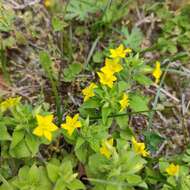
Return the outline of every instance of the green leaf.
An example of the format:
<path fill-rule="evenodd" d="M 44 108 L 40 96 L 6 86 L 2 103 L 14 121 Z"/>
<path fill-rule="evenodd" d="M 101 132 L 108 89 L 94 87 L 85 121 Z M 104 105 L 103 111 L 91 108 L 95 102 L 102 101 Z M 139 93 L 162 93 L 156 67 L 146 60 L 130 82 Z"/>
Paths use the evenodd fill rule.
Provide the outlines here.
<path fill-rule="evenodd" d="M 103 124 L 106 124 L 107 120 L 108 117 L 111 112 L 111 108 L 106 106 L 107 107 L 103 106 L 101 111 L 102 113 L 102 120 Z"/>
<path fill-rule="evenodd" d="M 118 84 L 118 93 L 120 93 L 127 90 L 130 86 L 129 83 L 123 81 L 119 81 Z"/>
<path fill-rule="evenodd" d="M 63 179 L 61 178 L 59 178 L 56 183 L 53 190 L 67 190 L 66 185 Z"/>
<path fill-rule="evenodd" d="M 99 101 L 92 99 L 90 99 L 86 101 L 82 104 L 82 108 L 84 109 L 85 108 L 90 108 L 91 109 L 100 107 L 99 106 Z"/>
<path fill-rule="evenodd" d="M 64 69 L 63 72 L 64 76 L 64 80 L 65 82 L 69 82 L 73 81 L 82 70 L 82 65 L 78 63 L 74 63 L 70 65 L 69 66 L 69 67 Z"/>
<path fill-rule="evenodd" d="M 32 154 L 33 157 L 38 151 L 39 145 L 40 145 L 39 141 L 35 136 L 31 134 L 27 134 L 25 137 L 25 140 L 28 147 Z"/>
<path fill-rule="evenodd" d="M 32 166 L 29 171 L 27 175 L 30 183 L 32 184 L 35 183 L 33 184 L 39 183 L 40 178 L 40 174 L 38 169 L 36 165 L 32 165 Z"/>
<path fill-rule="evenodd" d="M 74 18 L 75 18 L 82 21 L 86 19 L 84 18 L 87 18 L 89 13 L 94 13 L 96 11 L 97 7 L 95 6 L 96 2 L 95 0 L 88 1 L 86 0 L 81 1 L 75 0 L 70 0 L 69 3 L 68 7 L 67 8 L 67 12 L 65 17 L 70 20 Z"/>
<path fill-rule="evenodd" d="M 59 166 L 57 166 L 51 163 L 48 163 L 46 167 L 47 168 L 47 172 L 48 176 L 49 177 L 51 181 L 55 183 L 57 180 L 59 176 Z"/>
<path fill-rule="evenodd" d="M 129 118 L 128 115 L 123 116 L 117 117 L 115 118 L 117 123 L 121 129 L 124 129 L 128 127 L 128 122 Z"/>
<path fill-rule="evenodd" d="M 7 184 L 3 183 L 4 184 L 0 185 L 0 190 L 16 190 L 10 185 L 12 184 L 6 183 Z"/>
<path fill-rule="evenodd" d="M 147 111 L 149 110 L 148 106 L 148 102 L 147 98 L 136 94 L 132 94 L 134 95 L 130 95 L 130 108 L 135 112 L 140 112 Z M 144 114 L 146 114 L 145 112 Z"/>
<path fill-rule="evenodd" d="M 85 189 L 85 186 L 84 185 L 80 180 L 76 179 L 74 180 L 66 186 L 71 190 L 76 190 Z"/>
<path fill-rule="evenodd" d="M 140 176 L 136 175 L 127 175 L 126 178 L 128 183 L 132 185 L 137 185 L 142 182 L 142 180 Z"/>
<path fill-rule="evenodd" d="M 161 144 L 164 140 L 164 138 L 162 137 L 157 133 L 149 131 L 146 131 L 144 134 L 146 138 L 146 141 L 150 150 L 155 151 L 158 149 L 159 144 Z"/>
<path fill-rule="evenodd" d="M 72 73 L 76 74 L 80 73 L 82 69 L 82 65 L 78 63 L 75 63 L 71 64 L 69 68 L 71 69 Z"/>
<path fill-rule="evenodd" d="M 53 186 L 49 178 L 48 178 L 46 169 L 44 167 L 40 166 L 38 169 L 39 169 L 40 176 L 41 178 L 40 179 L 40 183 L 38 187 L 40 190 L 52 190 L 53 188 Z"/>
<path fill-rule="evenodd" d="M 65 23 L 56 16 L 55 15 L 52 19 L 52 26 L 54 31 L 57 32 L 62 30 L 66 25 L 66 23 Z"/>
<path fill-rule="evenodd" d="M 136 75 L 134 76 L 134 80 L 135 80 L 140 84 L 147 86 L 149 86 L 153 83 L 151 79 L 150 79 L 146 76 L 142 74 L 138 74 L 140 75 Z"/>
<path fill-rule="evenodd" d="M 75 149 L 75 153 L 78 159 L 83 163 L 85 163 L 87 159 L 88 148 L 87 144 L 81 144 L 80 147 L 77 147 L 79 148 Z M 80 145 L 76 145 L 78 146 Z"/>
<path fill-rule="evenodd" d="M 123 159 L 125 159 L 125 166 L 124 166 L 127 170 L 127 174 L 132 175 L 132 174 L 136 174 L 138 172 L 143 168 L 145 163 L 146 163 L 146 161 L 138 155 L 137 156 L 134 152 L 130 151 L 128 152 L 124 155 Z"/>
<path fill-rule="evenodd" d="M 102 52 L 96 51 L 94 55 L 93 56 L 93 62 L 96 63 L 102 63 L 103 61 L 103 56 Z"/>
<path fill-rule="evenodd" d="M 129 47 L 136 51 L 140 51 L 140 46 L 142 42 L 143 38 L 143 34 L 139 28 L 135 27 L 132 29 L 131 33 L 129 33 L 128 28 L 124 27 L 122 29 L 122 34 L 123 32 L 126 37 L 126 40 L 124 40 L 124 44 Z"/>
<path fill-rule="evenodd" d="M 17 144 L 19 143 L 23 140 L 24 136 L 24 131 L 22 130 L 20 131 L 14 131 L 12 135 L 12 141 L 10 147 L 12 150 L 15 146 L 19 145 Z"/>
<path fill-rule="evenodd" d="M 26 180 L 28 176 L 28 173 L 30 169 L 29 166 L 25 166 L 27 165 L 24 166 L 20 169 L 18 173 L 18 177 L 23 180 Z"/>
<path fill-rule="evenodd" d="M 95 139 L 93 136 L 91 139 L 89 139 L 90 146 L 92 149 L 93 150 L 96 152 L 98 152 L 100 148 L 100 140 L 99 139 Z M 102 136 L 104 134 L 103 132 Z M 99 137 L 98 135 L 97 137 Z"/>
<path fill-rule="evenodd" d="M 77 137 L 77 141 L 75 146 L 75 150 L 76 150 L 82 146 L 84 144 L 85 140 L 83 138 L 79 137 L 78 139 Z"/>
<path fill-rule="evenodd" d="M 132 136 L 134 136 L 133 132 L 131 128 L 128 127 L 120 131 L 120 135 L 122 139 L 129 140 L 131 140 Z"/>
<path fill-rule="evenodd" d="M 19 158 L 30 157 L 31 155 L 31 153 L 28 148 L 24 140 L 23 140 L 17 144 L 14 148 L 10 149 L 10 152 L 11 156 Z"/>
<path fill-rule="evenodd" d="M 40 62 L 45 69 L 46 70 L 50 70 L 48 69 L 52 66 L 52 62 L 47 52 L 40 52 L 39 56 L 40 60 Z"/>
<path fill-rule="evenodd" d="M 2 124 L 0 124 L 0 141 L 4 141 L 9 140 L 10 141 L 12 139 L 9 133 L 8 132 L 6 127 Z"/>

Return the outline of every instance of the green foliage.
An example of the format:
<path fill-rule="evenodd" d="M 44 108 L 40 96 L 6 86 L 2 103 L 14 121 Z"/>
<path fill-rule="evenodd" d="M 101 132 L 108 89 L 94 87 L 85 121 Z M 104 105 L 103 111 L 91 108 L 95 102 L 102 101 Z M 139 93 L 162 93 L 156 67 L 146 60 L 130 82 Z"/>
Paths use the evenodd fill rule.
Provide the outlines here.
<path fill-rule="evenodd" d="M 149 110 L 148 105 L 147 107 L 148 102 L 146 98 L 135 94 L 132 94 L 130 97 L 130 106 L 133 111 L 137 112 L 141 112 L 145 111 L 145 112 Z"/>
<path fill-rule="evenodd" d="M 54 185 L 54 189 L 57 190 L 67 189 L 70 190 L 78 190 L 85 189 L 85 187 L 81 181 L 77 179 L 76 178 L 77 174 L 72 172 L 73 165 L 72 167 L 72 162 L 68 160 L 66 160 L 60 163 L 58 160 L 51 160 L 47 165 L 47 170 L 48 176 L 51 181 Z"/>
<path fill-rule="evenodd" d="M 68 5 L 67 10 L 66 19 L 71 19 L 75 18 L 79 20 L 84 21 L 89 15 L 90 14 L 94 13 L 96 12 L 98 7 L 96 6 L 96 2 L 98 1 L 92 0 L 88 1 L 84 0 L 80 1 L 75 0 L 71 0 Z"/>
<path fill-rule="evenodd" d="M 39 167 L 35 164 L 34 163 L 31 167 L 27 166 L 23 166 L 19 171 L 17 176 L 8 181 L 2 185 L 0 187 L 1 190 L 33 190 L 61 190 L 65 189 L 70 190 L 80 190 L 85 189 L 85 187 L 81 181 L 76 178 L 77 174 L 72 171 L 73 166 L 72 165 L 71 161 L 65 160 L 62 161 L 62 163 L 58 160 L 51 160 L 45 167 L 43 166 L 39 166 Z"/>
<path fill-rule="evenodd" d="M 143 35 L 140 29 L 136 27 L 132 28 L 131 33 L 129 33 L 128 28 L 124 27 L 123 27 L 121 31 L 125 37 L 126 39 L 125 41 L 124 39 L 124 44 L 129 47 L 133 49 L 133 50 L 138 52 L 139 50 L 140 52 L 140 46 L 142 42 L 143 38 Z"/>
<path fill-rule="evenodd" d="M 64 77 L 64 81 L 66 82 L 70 82 L 74 81 L 74 80 L 77 76 L 82 70 L 82 65 L 78 63 L 72 63 L 74 64 L 70 64 L 67 69 L 66 67 L 63 71 Z"/>
<path fill-rule="evenodd" d="M 108 127 L 102 124 L 93 125 L 89 125 L 89 119 L 83 121 L 83 126 L 85 126 L 81 129 L 81 133 L 80 134 L 77 138 L 75 146 L 75 153 L 77 157 L 82 163 L 86 163 L 88 156 L 88 154 L 94 151 L 97 152 L 99 152 L 101 140 L 106 138 L 108 135 L 107 129 Z"/>
<path fill-rule="evenodd" d="M 113 159 L 109 160 L 106 159 L 106 158 L 99 154 L 94 154 L 90 156 L 87 168 L 87 172 L 91 179 L 92 178 L 96 178 L 103 182 L 103 184 L 98 183 L 92 181 L 95 186 L 94 190 L 95 189 L 102 188 L 109 190 L 107 189 L 123 190 L 127 188 L 134 189 L 131 187 L 142 187 L 147 190 L 147 186 L 146 184 L 143 180 L 138 174 L 143 168 L 146 162 L 146 161 L 139 156 L 135 154 L 131 151 L 127 150 L 127 147 L 121 149 L 119 154 L 118 155 L 115 151 L 113 157 Z"/>
<path fill-rule="evenodd" d="M 6 8 L 5 10 L 5 8 L 1 3 L 0 1 L 0 32 L 10 32 L 13 28 L 13 22 L 15 17 L 14 13 L 12 9 L 8 9 Z"/>
<path fill-rule="evenodd" d="M 22 167 L 19 171 L 18 176 L 11 181 L 11 185 L 13 186 L 15 190 L 21 190 L 30 189 L 39 190 L 37 189 L 44 190 L 50 190 L 52 189 L 52 185 L 49 180 L 44 167 L 40 166 L 40 167 L 35 166 L 37 165 L 33 165 L 30 167 L 26 166 Z"/>
<path fill-rule="evenodd" d="M 184 6 L 184 8 L 182 8 L 178 14 L 170 10 L 169 9 L 168 7 L 163 5 L 158 5 L 160 6 L 154 7 L 154 9 L 157 14 L 162 20 L 162 22 L 160 26 L 162 31 L 162 33 L 159 37 L 157 43 L 157 47 L 163 52 L 168 52 L 174 55 L 176 53 L 181 49 L 188 52 L 190 51 L 189 41 L 190 39 L 190 30 L 189 19 L 190 5 Z"/>
<path fill-rule="evenodd" d="M 96 1 L 98 0 L 85 0 L 79 1 L 75 0 L 71 0 L 69 3 L 67 8 L 66 19 L 70 20 L 74 18 L 78 20 L 83 21 L 93 19 L 95 14 L 99 14 L 100 22 L 104 24 L 108 24 L 113 23 L 120 19 L 128 14 L 129 8 L 130 3 L 132 3 L 132 1 L 124 2 L 121 0 L 114 1 L 106 0 Z"/>
<path fill-rule="evenodd" d="M 168 190 L 173 189 L 178 190 L 188 190 L 190 186 L 189 179 L 190 179 L 189 170 L 188 166 L 183 164 L 183 165 L 180 166 L 179 172 L 177 177 L 175 176 L 168 176 L 166 182 L 163 186 L 162 190 Z M 159 164 L 160 169 L 161 173 L 161 174 L 166 176 L 166 169 L 169 165 L 168 161 L 163 159 L 160 159 Z"/>
<path fill-rule="evenodd" d="M 55 122 L 58 126 L 55 135 L 50 133 L 45 136 L 52 135 L 52 143 L 43 138 L 44 134 L 37 136 L 48 131 L 39 131 L 35 136 L 34 131 L 38 123 L 37 115 L 50 116 L 41 122 L 41 129 L 46 128 L 52 115 L 44 104 L 33 106 L 23 101 L 4 110 L 2 101 L 0 105 L 0 190 L 80 190 L 84 189 L 99 190 L 133 190 L 137 189 L 188 190 L 190 186 L 190 149 L 178 157 L 159 157 L 153 155 L 158 151 L 158 147 L 165 139 L 151 128 L 147 131 L 142 131 L 146 144 L 139 139 L 134 137 L 133 123 L 131 119 L 133 114 L 143 114 L 146 118 L 151 111 L 151 96 L 143 90 L 153 85 L 152 76 L 153 69 L 147 60 L 143 59 L 143 52 L 141 46 L 146 31 L 142 25 L 138 28 L 127 22 L 137 18 L 127 18 L 132 3 L 137 1 L 111 0 L 74 0 L 66 1 L 52 0 L 52 7 L 46 7 L 51 19 L 47 27 L 51 33 L 47 35 L 49 48 L 54 41 L 58 41 L 58 46 L 39 53 L 39 62 L 44 72 L 43 73 L 50 82 L 54 94 L 56 107 Z M 177 14 L 162 3 L 158 3 L 149 9 L 155 12 L 160 19 L 159 26 L 161 33 L 156 42 L 156 47 L 163 53 L 169 53 L 177 56 L 178 51 L 189 51 L 190 29 L 189 21 L 190 7 L 186 6 Z M 58 90 L 64 86 L 64 82 L 73 82 L 84 69 L 82 63 L 86 57 L 77 56 L 90 50 L 86 64 L 92 59 L 96 68 L 103 64 L 105 55 L 116 64 L 113 68 L 107 68 L 105 81 L 114 76 L 113 85 L 107 85 L 101 79 L 97 82 L 98 77 L 94 77 L 95 88 L 85 94 L 82 89 L 82 94 L 89 97 L 82 102 L 77 93 L 78 110 L 80 115 L 77 121 L 68 116 L 75 115 L 75 109 L 64 110 L 68 115 L 63 114 L 63 109 L 67 104 L 62 105 Z M 30 40 L 26 40 L 22 32 L 17 30 L 14 24 L 15 15 L 13 11 L 0 6 L 0 15 L 1 49 L 1 68 L 3 72 L 3 65 L 7 66 L 5 57 L 9 56 L 9 48 L 15 47 L 19 51 L 23 45 L 33 46 L 32 42 L 40 41 L 38 34 L 38 27 L 34 32 L 33 25 L 27 19 L 33 15 L 26 10 L 18 11 L 28 15 L 26 21 L 30 27 L 26 30 Z M 121 28 L 120 32 L 122 42 L 125 46 L 123 52 L 116 52 L 115 59 L 111 51 L 105 48 L 105 42 L 111 44 L 117 27 Z M 166 170 L 173 162 L 180 170 L 171 174 Z M 90 49 L 88 44 L 80 44 L 85 34 L 89 34 L 85 40 L 90 42 L 96 38 Z M 62 70 L 62 65 L 66 60 L 68 67 Z M 59 66 L 55 67 L 53 60 L 58 60 Z M 67 124 L 65 128 L 61 125 L 65 118 Z M 81 79 L 81 86 L 89 82 Z M 67 129 L 74 129 L 72 134 L 67 133 Z M 40 11 L 46 9 L 40 2 Z M 41 12 L 35 16 L 36 20 L 41 17 Z M 84 175 L 86 182 L 85 186 L 81 180 Z M 121 69 L 113 71 L 117 66 L 117 62 Z M 123 17 L 125 22 L 119 22 Z M 77 46 L 71 43 L 77 41 Z M 75 50 L 81 53 L 75 55 Z M 52 102 L 51 109 L 55 107 Z M 132 51 L 126 49 L 131 47 Z M 124 94 L 127 98 L 124 101 Z M 52 27 L 48 27 L 50 22 Z M 97 71 L 93 69 L 93 74 Z"/>
<path fill-rule="evenodd" d="M 10 112 L 11 115 L 7 116 L 1 116 L 0 127 L 1 125 L 0 132 L 1 130 L 0 138 L 0 142 L 2 147 L 4 147 L 1 151 L 1 156 L 3 157 L 7 157 L 11 156 L 17 158 L 22 158 L 31 157 L 35 156 L 38 151 L 41 141 L 32 133 L 34 128 L 36 127 L 35 115 L 41 112 L 43 107 L 39 106 L 33 109 L 30 105 L 26 104 L 20 104 L 16 106 L 17 107 L 11 109 Z"/>
<path fill-rule="evenodd" d="M 58 122 L 60 125 L 61 121 L 61 109 L 62 109 L 60 104 L 61 102 L 58 91 L 57 86 L 58 88 L 58 82 L 57 77 L 58 79 L 58 74 L 55 72 L 52 61 L 50 58 L 50 57 L 47 52 L 43 51 L 44 52 L 40 52 L 39 56 L 40 62 L 44 70 L 46 75 L 47 75 L 47 77 L 50 81 L 52 88 L 53 93 L 55 97 L 56 109 L 58 118 Z"/>
<path fill-rule="evenodd" d="M 59 32 L 63 30 L 65 26 L 66 28 L 67 24 L 58 17 L 56 16 L 57 17 L 53 17 L 52 20 L 52 25 L 54 32 Z"/>

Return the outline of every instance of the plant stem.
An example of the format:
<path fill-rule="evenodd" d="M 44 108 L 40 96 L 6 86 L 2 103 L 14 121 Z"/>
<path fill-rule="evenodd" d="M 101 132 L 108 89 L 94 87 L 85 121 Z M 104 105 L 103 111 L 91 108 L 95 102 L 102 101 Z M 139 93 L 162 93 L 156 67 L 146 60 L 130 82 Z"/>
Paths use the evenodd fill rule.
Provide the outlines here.
<path fill-rule="evenodd" d="M 10 78 L 7 68 L 7 62 L 6 53 L 4 49 L 3 50 L 3 46 L 1 42 L 0 56 L 0 63 L 1 61 L 2 71 L 5 79 L 9 84 L 10 82 Z"/>
<path fill-rule="evenodd" d="M 151 112 L 156 111 L 160 111 L 158 110 L 143 110 L 145 111 L 134 112 L 130 112 L 118 114 L 109 115 L 108 118 L 112 118 L 125 116 L 128 115 L 133 115 L 143 113 Z M 90 120 L 95 120 L 102 119 L 102 117 L 100 116 L 98 117 L 91 117 Z"/>

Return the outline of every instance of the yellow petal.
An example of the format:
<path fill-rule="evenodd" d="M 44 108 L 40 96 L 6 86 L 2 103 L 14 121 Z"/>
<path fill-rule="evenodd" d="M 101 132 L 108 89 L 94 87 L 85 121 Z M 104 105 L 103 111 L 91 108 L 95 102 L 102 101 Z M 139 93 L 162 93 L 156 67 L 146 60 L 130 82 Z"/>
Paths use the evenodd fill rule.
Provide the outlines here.
<path fill-rule="evenodd" d="M 52 132 L 58 130 L 58 127 L 56 125 L 52 123 L 51 125 L 50 125 L 48 130 Z"/>
<path fill-rule="evenodd" d="M 111 155 L 111 152 L 105 147 L 101 147 L 100 149 L 100 153 L 105 156 L 105 157 L 109 159 Z"/>
<path fill-rule="evenodd" d="M 70 136 L 73 134 L 74 130 L 75 129 L 71 127 L 67 129 L 69 137 Z"/>
<path fill-rule="evenodd" d="M 45 122 L 50 123 L 53 121 L 53 115 L 51 114 L 49 115 L 47 115 L 43 117 L 45 121 Z"/>
<path fill-rule="evenodd" d="M 33 132 L 33 134 L 37 135 L 38 136 L 43 136 L 43 129 L 40 127 L 36 127 Z"/>
<path fill-rule="evenodd" d="M 81 126 L 81 122 L 79 120 L 77 123 L 76 121 L 75 128 L 80 128 Z"/>
<path fill-rule="evenodd" d="M 129 105 L 128 95 L 126 94 L 124 94 L 123 97 L 119 102 L 121 106 L 121 107 L 120 111 L 124 111 Z"/>
<path fill-rule="evenodd" d="M 43 125 L 44 123 L 44 117 L 38 114 L 37 113 L 36 117 L 38 125 Z"/>
<path fill-rule="evenodd" d="M 174 176 L 178 174 L 179 170 L 179 165 L 174 165 L 173 163 L 169 165 L 166 169 L 166 171 L 169 175 Z"/>
<path fill-rule="evenodd" d="M 69 125 L 65 123 L 66 124 L 61 124 L 61 128 L 68 130 L 67 129 L 71 127 Z"/>
<path fill-rule="evenodd" d="M 72 122 L 72 118 L 70 116 L 66 116 L 66 123 L 71 123 Z"/>
<path fill-rule="evenodd" d="M 73 116 L 73 121 L 76 122 L 77 122 L 78 118 L 79 118 L 79 114 L 75 114 L 74 118 Z"/>
<path fill-rule="evenodd" d="M 50 141 L 52 140 L 52 136 L 51 132 L 47 131 L 44 131 L 44 137 Z"/>

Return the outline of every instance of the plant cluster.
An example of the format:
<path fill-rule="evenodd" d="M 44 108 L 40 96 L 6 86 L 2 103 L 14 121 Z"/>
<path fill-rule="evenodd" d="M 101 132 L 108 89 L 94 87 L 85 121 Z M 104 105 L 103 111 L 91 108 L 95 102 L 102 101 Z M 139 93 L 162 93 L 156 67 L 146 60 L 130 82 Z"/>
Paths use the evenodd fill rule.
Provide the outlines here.
<path fill-rule="evenodd" d="M 190 37 L 189 38 L 190 28 L 189 23 L 190 9 L 190 5 L 184 6 L 181 10 L 176 12 L 174 11 L 169 10 L 169 7 L 161 3 L 157 3 L 159 4 L 155 4 L 152 8 L 156 13 L 161 22 L 160 24 L 161 34 L 158 38 L 156 45 L 161 52 L 165 52 L 170 53 L 174 55 L 175 54 L 180 50 L 182 50 L 186 53 L 190 51 L 189 43 Z"/>
<path fill-rule="evenodd" d="M 155 186 L 159 186 L 164 190 L 170 189 L 183 190 L 189 189 L 189 180 L 190 178 L 188 164 L 183 159 L 173 163 L 173 162 L 165 158 L 155 159 L 152 155 L 151 151 L 147 149 L 145 143 L 138 141 L 128 123 L 129 117 L 132 112 L 137 114 L 141 112 L 145 114 L 149 111 L 148 98 L 137 89 L 133 89 L 134 85 L 138 84 L 139 88 L 145 85 L 150 85 L 155 82 L 148 77 L 153 75 L 156 83 L 159 83 L 162 73 L 160 62 L 157 61 L 154 68 L 148 65 L 140 58 L 138 54 L 133 53 L 130 48 L 125 48 L 122 44 L 114 49 L 110 49 L 104 65 L 97 74 L 99 81 L 98 83 L 92 82 L 82 91 L 84 98 L 84 103 L 79 107 L 79 112 L 73 116 L 67 115 L 65 119 L 59 127 L 54 120 L 54 115 L 48 111 L 49 107 L 45 104 L 34 107 L 27 103 L 22 103 L 21 97 L 10 98 L 5 100 L 0 103 L 0 136 L 1 158 L 0 178 L 1 182 L 0 190 L 25 190 L 30 189 L 39 190 L 52 189 L 56 190 L 71 189 L 107 189 L 120 190 L 125 189 L 132 190 L 136 188 L 145 189 L 151 189 Z M 65 141 L 63 142 L 73 146 L 70 152 L 57 144 L 55 149 L 63 149 L 52 155 L 51 159 L 45 159 L 42 152 L 43 146 L 49 145 L 52 141 L 57 142 L 61 137 Z M 79 163 L 84 171 L 83 178 L 78 179 L 77 167 Z M 85 187 L 84 183 L 85 181 L 89 183 Z M 184 158 L 188 157 L 188 151 Z"/>

